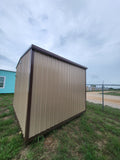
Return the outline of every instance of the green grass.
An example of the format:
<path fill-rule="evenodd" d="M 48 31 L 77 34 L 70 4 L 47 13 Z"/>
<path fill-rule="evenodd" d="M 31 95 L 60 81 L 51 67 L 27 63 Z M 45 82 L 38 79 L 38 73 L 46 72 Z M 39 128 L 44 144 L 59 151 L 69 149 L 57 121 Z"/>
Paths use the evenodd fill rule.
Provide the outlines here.
<path fill-rule="evenodd" d="M 52 131 L 46 136 L 37 137 L 31 142 L 27 145 L 25 145 L 21 134 L 19 134 L 20 129 L 15 119 L 12 102 L 13 100 L 13 94 L 5 94 L 0 96 L 0 160 L 8 160 L 12 159 L 21 160 L 120 160 L 120 110 L 111 108 L 106 106 L 104 112 L 101 110 L 102 106 L 98 104 L 91 103 L 87 103 L 87 109 L 85 113 L 78 118 L 65 125 L 58 129 Z"/>
<path fill-rule="evenodd" d="M 105 95 L 111 95 L 116 96 L 120 96 L 120 90 L 119 89 L 113 90 L 115 89 L 112 89 L 108 90 L 103 90 L 107 92 L 106 93 L 104 92 Z M 101 92 L 98 94 L 102 94 L 102 90 L 94 90 L 96 91 L 92 90 L 94 91 L 86 91 L 89 92 Z"/>
<path fill-rule="evenodd" d="M 111 95 L 116 96 L 120 96 L 120 91 L 111 91 L 113 92 L 103 93 L 106 95 Z"/>

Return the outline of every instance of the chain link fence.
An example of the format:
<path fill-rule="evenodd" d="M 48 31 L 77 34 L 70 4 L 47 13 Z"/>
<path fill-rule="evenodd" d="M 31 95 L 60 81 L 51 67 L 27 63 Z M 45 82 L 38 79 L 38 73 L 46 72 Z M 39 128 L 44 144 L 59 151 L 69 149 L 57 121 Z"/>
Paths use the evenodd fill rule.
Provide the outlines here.
<path fill-rule="evenodd" d="M 102 108 L 104 111 L 104 106 L 107 105 L 112 106 L 110 107 L 119 108 L 120 110 L 120 84 L 106 84 L 102 83 L 104 84 L 87 84 L 86 86 L 87 96 L 87 100 L 91 102 L 98 103 L 102 104 Z"/>

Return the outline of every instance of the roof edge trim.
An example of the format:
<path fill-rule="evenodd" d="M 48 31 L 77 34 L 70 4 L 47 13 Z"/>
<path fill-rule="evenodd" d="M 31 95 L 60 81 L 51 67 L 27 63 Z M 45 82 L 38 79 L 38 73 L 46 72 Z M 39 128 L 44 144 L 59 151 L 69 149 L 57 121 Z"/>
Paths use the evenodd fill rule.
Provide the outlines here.
<path fill-rule="evenodd" d="M 71 64 L 80 68 L 82 68 L 86 70 L 87 68 L 88 70 L 88 68 L 84 66 L 72 61 L 58 55 L 46 50 L 39 47 L 33 44 L 32 44 L 30 48 L 23 54 L 19 60 L 17 66 L 16 65 L 16 69 L 18 65 L 23 56 L 31 49 L 35 51 L 39 52 L 48 56 L 50 56 L 61 61 Z"/>
<path fill-rule="evenodd" d="M 4 69 L 0 69 L 0 71 L 12 72 L 16 73 L 16 71 L 13 71 Z"/>

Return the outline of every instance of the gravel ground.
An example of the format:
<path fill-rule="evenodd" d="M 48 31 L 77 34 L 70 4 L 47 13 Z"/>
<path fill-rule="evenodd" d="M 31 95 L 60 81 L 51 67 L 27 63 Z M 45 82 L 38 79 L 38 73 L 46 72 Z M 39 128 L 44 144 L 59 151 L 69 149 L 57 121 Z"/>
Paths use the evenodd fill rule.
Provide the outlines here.
<path fill-rule="evenodd" d="M 119 108 L 120 110 L 120 96 L 105 95 L 104 96 L 104 104 L 110 106 L 114 108 Z M 102 94 L 99 94 L 102 92 L 87 92 L 87 101 L 101 104 L 102 102 Z"/>

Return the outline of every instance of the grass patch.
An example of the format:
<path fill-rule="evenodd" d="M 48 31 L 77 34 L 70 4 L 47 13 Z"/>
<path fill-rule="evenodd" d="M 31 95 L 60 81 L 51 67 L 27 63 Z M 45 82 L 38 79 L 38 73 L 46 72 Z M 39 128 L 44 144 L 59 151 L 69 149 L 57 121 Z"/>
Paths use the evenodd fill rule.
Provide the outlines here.
<path fill-rule="evenodd" d="M 109 137 L 108 140 L 108 142 L 106 146 L 106 151 L 108 155 L 111 153 L 111 158 L 113 159 L 120 160 L 120 137 L 118 140 L 118 137 Z"/>
<path fill-rule="evenodd" d="M 120 90 L 119 92 L 117 91 L 112 91 L 114 92 L 103 93 L 106 95 L 111 95 L 116 96 L 120 96 Z"/>
<path fill-rule="evenodd" d="M 37 137 L 31 142 L 26 146 L 22 137 L 19 133 L 20 130 L 15 119 L 14 112 L 12 104 L 13 98 L 13 94 L 1 94 L 0 97 L 0 160 L 8 160 L 12 159 L 21 160 L 76 160 L 114 160 L 112 159 L 120 160 L 120 110 L 111 108 L 105 105 L 105 111 L 102 111 L 102 106 L 98 104 L 90 103 L 87 102 L 87 109 L 85 113 L 78 118 L 65 125 L 58 129 L 52 131 L 46 136 Z"/>

